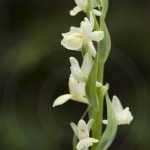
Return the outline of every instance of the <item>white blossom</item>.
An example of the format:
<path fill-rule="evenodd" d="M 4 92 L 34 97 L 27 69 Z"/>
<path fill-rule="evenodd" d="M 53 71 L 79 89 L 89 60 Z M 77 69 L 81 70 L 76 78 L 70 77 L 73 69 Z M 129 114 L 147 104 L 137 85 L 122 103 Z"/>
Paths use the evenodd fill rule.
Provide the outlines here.
<path fill-rule="evenodd" d="M 117 97 L 118 96 L 113 96 L 112 103 L 112 104 L 114 111 L 117 121 L 118 125 L 125 124 L 130 124 L 130 123 L 133 119 L 133 117 L 130 111 L 129 112 L 129 107 L 126 107 L 124 110 L 120 101 Z M 103 123 L 106 124 L 109 122 L 107 120 L 103 120 Z"/>
<path fill-rule="evenodd" d="M 86 12 L 87 6 L 87 4 L 88 0 L 75 0 L 75 2 L 77 6 L 76 6 L 70 11 L 70 15 L 73 16 L 74 16 L 78 13 L 82 11 L 85 12 Z M 94 2 L 94 0 L 92 0 L 93 12 L 96 16 L 100 16 L 101 14 L 101 12 L 95 9 L 93 9 L 97 7 L 97 6 Z"/>
<path fill-rule="evenodd" d="M 61 42 L 62 45 L 66 48 L 70 50 L 81 51 L 83 44 L 86 45 L 89 52 L 94 58 L 96 54 L 96 50 L 94 46 L 92 41 L 94 41 L 98 42 L 103 39 L 104 35 L 104 32 L 102 31 L 93 31 L 94 27 L 94 19 L 91 11 L 90 16 L 90 22 L 87 17 L 86 19 L 85 17 L 84 21 L 81 22 L 80 27 L 80 28 L 75 27 L 71 27 L 69 32 L 65 33 L 62 34 L 63 38 L 64 37 Z"/>
<path fill-rule="evenodd" d="M 53 107 L 64 104 L 66 102 L 70 99 L 76 101 L 80 102 L 85 103 L 87 104 L 88 102 L 86 98 L 85 97 L 85 83 L 79 82 L 77 80 L 76 81 L 72 75 L 71 75 L 69 79 L 69 86 L 70 94 L 65 94 L 61 96 L 60 96 L 54 101 L 53 106 Z"/>
<path fill-rule="evenodd" d="M 95 143 L 99 142 L 99 140 L 89 137 L 89 133 L 93 123 L 93 119 L 90 119 L 88 123 L 86 124 L 84 120 L 80 120 L 78 123 L 78 125 L 77 125 L 73 123 L 70 124 L 76 136 L 78 137 L 79 141 L 77 144 L 76 148 L 78 149 L 76 150 L 86 149 L 91 146 L 92 146 L 94 142 Z"/>
<path fill-rule="evenodd" d="M 83 59 L 83 61 L 81 66 L 81 68 L 77 59 L 73 57 L 70 57 L 70 61 L 71 65 L 70 70 L 71 68 L 71 72 L 74 78 L 79 81 L 85 83 L 91 70 L 93 63 L 88 53 L 86 53 Z M 96 87 L 100 87 L 103 85 L 99 82 L 96 82 Z"/>

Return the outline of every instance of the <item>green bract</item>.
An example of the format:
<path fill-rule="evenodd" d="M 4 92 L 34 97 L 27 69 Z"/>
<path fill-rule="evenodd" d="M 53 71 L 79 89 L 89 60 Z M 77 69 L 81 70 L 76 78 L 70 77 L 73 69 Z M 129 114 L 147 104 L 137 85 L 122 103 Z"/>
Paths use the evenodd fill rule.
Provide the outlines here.
<path fill-rule="evenodd" d="M 117 129 L 117 122 L 113 108 L 109 98 L 107 94 L 106 98 L 107 110 L 107 112 L 108 124 L 103 134 L 97 147 L 96 150 L 105 150 L 110 146 L 114 139 L 116 135 Z"/>
<path fill-rule="evenodd" d="M 99 109 L 97 97 L 96 85 L 97 77 L 97 57 L 96 57 L 92 68 L 89 74 L 86 84 L 85 90 L 88 101 L 91 106 L 95 111 L 99 111 Z"/>

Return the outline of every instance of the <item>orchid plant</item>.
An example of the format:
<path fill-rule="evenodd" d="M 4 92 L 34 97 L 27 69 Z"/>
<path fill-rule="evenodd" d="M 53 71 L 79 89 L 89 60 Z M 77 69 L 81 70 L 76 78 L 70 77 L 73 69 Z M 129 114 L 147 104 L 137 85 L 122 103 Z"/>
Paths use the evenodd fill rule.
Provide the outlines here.
<path fill-rule="evenodd" d="M 70 31 L 62 34 L 63 38 L 61 43 L 65 48 L 69 50 L 80 51 L 83 57 L 83 61 L 81 66 L 76 58 L 72 57 L 69 58 L 71 65 L 70 69 L 71 73 L 69 79 L 69 87 L 70 93 L 58 97 L 53 103 L 53 107 L 63 104 L 69 100 L 80 102 L 87 105 L 87 109 L 81 119 L 79 119 L 78 125 L 72 123 L 70 124 L 74 132 L 73 149 L 82 150 L 88 150 L 90 146 L 92 150 L 106 150 L 112 143 L 116 135 L 118 125 L 129 124 L 133 120 L 133 116 L 129 110 L 129 107 L 123 108 L 121 103 L 117 96 L 113 96 L 112 101 L 110 100 L 108 92 L 109 90 L 109 83 L 103 84 L 104 69 L 105 63 L 108 58 L 110 52 L 111 46 L 111 41 L 109 33 L 107 27 L 105 23 L 105 19 L 108 7 L 108 0 L 75 0 L 76 6 L 70 11 L 70 15 L 74 16 L 81 11 L 85 13 L 86 17 L 83 19 L 85 20 L 80 23 L 80 27 L 70 27 Z M 106 100 L 107 112 L 107 120 L 103 119 L 103 105 Z M 87 125 L 83 119 L 83 118 L 87 112 L 89 119 Z M 103 127 L 106 130 L 102 130 Z"/>

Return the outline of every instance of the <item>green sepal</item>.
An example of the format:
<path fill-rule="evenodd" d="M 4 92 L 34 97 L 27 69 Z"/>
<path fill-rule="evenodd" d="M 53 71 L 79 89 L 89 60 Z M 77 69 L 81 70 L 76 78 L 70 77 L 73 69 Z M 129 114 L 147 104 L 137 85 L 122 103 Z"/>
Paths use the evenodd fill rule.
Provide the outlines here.
<path fill-rule="evenodd" d="M 89 104 L 92 108 L 94 108 L 95 111 L 98 111 L 98 103 L 97 96 L 96 92 L 97 92 L 96 88 L 97 72 L 97 55 L 94 61 L 94 63 L 89 74 L 86 84 L 85 90 L 86 94 Z"/>
<path fill-rule="evenodd" d="M 117 122 L 115 114 L 110 100 L 107 94 L 106 96 L 107 112 L 107 116 L 108 122 L 107 126 L 103 134 L 97 147 L 96 150 L 107 150 L 107 149 L 112 143 L 116 135 L 117 131 Z"/>

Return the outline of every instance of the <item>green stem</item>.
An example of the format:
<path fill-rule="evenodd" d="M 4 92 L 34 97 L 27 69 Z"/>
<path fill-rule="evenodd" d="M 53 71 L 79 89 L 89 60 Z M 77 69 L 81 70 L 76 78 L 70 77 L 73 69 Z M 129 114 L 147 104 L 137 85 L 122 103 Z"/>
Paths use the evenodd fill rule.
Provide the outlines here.
<path fill-rule="evenodd" d="M 101 90 L 101 88 L 97 88 L 97 95 L 99 107 L 99 111 L 95 112 L 93 108 L 93 116 L 92 116 L 94 119 L 93 131 L 92 133 L 93 135 L 91 136 L 97 139 L 100 139 L 102 134 L 102 127 L 103 111 L 103 94 Z M 103 83 L 104 69 L 104 63 L 103 63 L 99 61 L 98 64 L 97 80 L 98 81 L 102 83 Z M 95 149 L 97 146 L 97 144 L 94 144 L 92 148 L 92 150 L 96 150 Z"/>
<path fill-rule="evenodd" d="M 89 106 L 88 106 L 81 118 L 82 120 L 88 112 L 90 108 Z"/>
<path fill-rule="evenodd" d="M 103 112 L 103 94 L 100 87 L 99 89 L 98 87 L 97 92 L 97 94 L 99 103 L 99 107 L 98 122 L 98 128 L 99 126 L 98 131 L 98 138 L 102 137 L 101 136 L 102 130 L 102 126 Z M 99 69 L 98 70 L 97 77 L 98 81 L 102 83 L 103 84 L 104 69 L 104 63 L 99 63 L 98 66 Z"/>
<path fill-rule="evenodd" d="M 73 150 L 76 150 L 77 140 L 77 138 L 75 134 L 73 136 L 73 142 L 72 140 L 73 144 Z"/>

